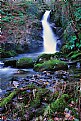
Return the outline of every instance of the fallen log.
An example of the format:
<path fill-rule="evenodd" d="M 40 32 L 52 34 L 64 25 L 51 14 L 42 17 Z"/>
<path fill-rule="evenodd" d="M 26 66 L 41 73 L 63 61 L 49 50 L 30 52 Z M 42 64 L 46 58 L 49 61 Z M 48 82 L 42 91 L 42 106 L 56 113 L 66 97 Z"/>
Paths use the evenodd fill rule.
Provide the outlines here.
<path fill-rule="evenodd" d="M 9 103 L 16 95 L 22 91 L 24 91 L 30 89 L 30 90 L 37 89 L 37 86 L 33 85 L 28 85 L 28 86 L 18 89 L 16 89 L 12 92 L 8 95 L 10 96 L 8 96 L 3 99 L 2 100 L 0 103 L 0 107 L 3 107 Z"/>
<path fill-rule="evenodd" d="M 18 88 L 17 90 L 14 90 L 14 91 L 10 93 L 10 95 L 2 100 L 0 104 L 0 107 L 3 107 L 10 102 L 15 95 L 19 92 Z"/>

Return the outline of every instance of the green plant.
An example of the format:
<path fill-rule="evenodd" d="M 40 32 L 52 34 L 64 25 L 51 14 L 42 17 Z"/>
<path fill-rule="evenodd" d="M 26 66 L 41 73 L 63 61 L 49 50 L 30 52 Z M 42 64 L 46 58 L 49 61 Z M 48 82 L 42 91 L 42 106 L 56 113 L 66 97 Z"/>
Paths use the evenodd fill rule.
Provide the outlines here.
<path fill-rule="evenodd" d="M 44 116 L 49 115 L 50 116 L 53 112 L 53 111 L 50 104 L 48 105 L 47 105 L 44 112 Z"/>
<path fill-rule="evenodd" d="M 6 16 L 2 18 L 2 21 L 5 22 L 10 22 L 10 17 Z"/>
<path fill-rule="evenodd" d="M 56 101 L 51 103 L 51 107 L 52 111 L 55 111 L 53 112 L 58 111 L 62 111 L 60 112 L 64 111 L 64 110 L 67 105 L 66 99 L 70 98 L 69 97 L 68 94 L 64 94 L 58 99 L 56 99 Z"/>
<path fill-rule="evenodd" d="M 1 56 L 2 58 L 7 57 L 11 57 L 17 55 L 17 54 L 14 50 L 6 51 L 4 50 L 6 49 L 1 49 Z"/>

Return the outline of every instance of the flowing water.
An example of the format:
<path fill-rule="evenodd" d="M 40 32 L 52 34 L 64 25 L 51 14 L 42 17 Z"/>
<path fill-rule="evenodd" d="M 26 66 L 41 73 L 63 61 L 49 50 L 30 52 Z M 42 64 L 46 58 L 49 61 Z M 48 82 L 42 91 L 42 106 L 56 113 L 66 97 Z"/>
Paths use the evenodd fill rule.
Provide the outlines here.
<path fill-rule="evenodd" d="M 44 53 L 55 53 L 56 51 L 56 41 L 57 39 L 53 32 L 51 27 L 50 26 L 50 22 L 49 24 L 48 20 L 50 16 L 50 11 L 46 11 L 44 15 L 43 16 L 42 20 L 43 32 L 44 46 Z"/>

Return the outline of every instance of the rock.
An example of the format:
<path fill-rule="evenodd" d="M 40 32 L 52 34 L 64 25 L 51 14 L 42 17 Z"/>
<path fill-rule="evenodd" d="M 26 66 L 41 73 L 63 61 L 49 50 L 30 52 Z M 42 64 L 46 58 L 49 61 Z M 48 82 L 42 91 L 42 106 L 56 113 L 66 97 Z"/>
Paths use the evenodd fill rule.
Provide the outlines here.
<path fill-rule="evenodd" d="M 31 59 L 33 58 L 21 58 L 21 59 L 17 61 L 16 66 L 19 68 L 32 68 L 34 64 L 33 60 Z"/>
<path fill-rule="evenodd" d="M 0 112 L 2 112 L 6 109 L 4 107 L 0 107 Z"/>
<path fill-rule="evenodd" d="M 63 28 L 57 27 L 56 30 L 56 34 L 60 37 L 63 33 L 64 32 Z"/>
<path fill-rule="evenodd" d="M 19 85 L 19 83 L 17 81 L 13 81 L 13 85 L 16 89 Z"/>
<path fill-rule="evenodd" d="M 5 49 L 7 51 L 14 50 L 15 48 L 15 43 L 11 42 L 4 42 L 6 43 L 2 43 L 1 46 L 1 47 Z M 5 47 L 6 48 L 4 48 L 4 47 Z"/>
<path fill-rule="evenodd" d="M 7 66 L 16 67 L 16 64 L 17 60 L 7 60 L 5 61 L 4 62 L 4 66 Z"/>
<path fill-rule="evenodd" d="M 47 70 L 48 71 L 52 71 L 63 70 L 67 70 L 68 68 L 68 66 L 66 62 L 58 60 L 48 60 L 50 61 L 46 61 L 40 64 L 41 63 L 39 63 L 35 65 L 34 66 L 34 70 L 37 71 L 43 71 Z"/>
<path fill-rule="evenodd" d="M 5 90 L 0 89 L 0 97 L 4 96 L 6 93 L 7 95 L 7 91 Z"/>
<path fill-rule="evenodd" d="M 8 92 L 13 90 L 13 88 L 11 87 L 9 87 L 6 89 Z"/>

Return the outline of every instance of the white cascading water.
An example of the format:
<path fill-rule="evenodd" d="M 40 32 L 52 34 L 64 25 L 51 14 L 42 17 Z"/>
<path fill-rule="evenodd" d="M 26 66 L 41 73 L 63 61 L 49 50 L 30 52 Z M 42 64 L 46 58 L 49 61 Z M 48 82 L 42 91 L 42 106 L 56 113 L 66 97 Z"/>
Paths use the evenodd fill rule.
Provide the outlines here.
<path fill-rule="evenodd" d="M 43 16 L 42 23 L 43 29 L 43 33 L 44 47 L 44 53 L 55 53 L 56 51 L 56 38 L 53 32 L 51 27 L 50 26 L 50 22 L 49 24 L 48 19 L 50 15 L 50 11 L 47 10 Z"/>

